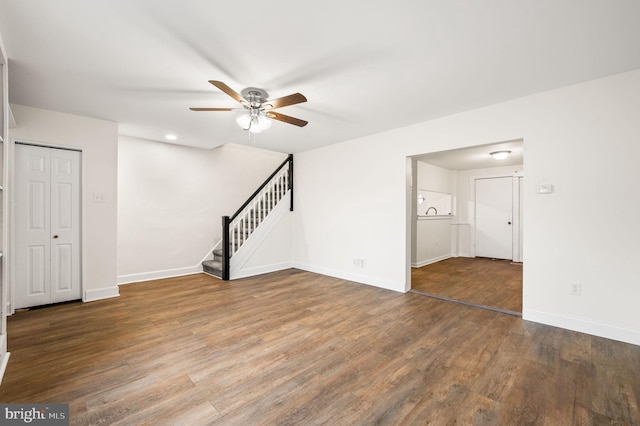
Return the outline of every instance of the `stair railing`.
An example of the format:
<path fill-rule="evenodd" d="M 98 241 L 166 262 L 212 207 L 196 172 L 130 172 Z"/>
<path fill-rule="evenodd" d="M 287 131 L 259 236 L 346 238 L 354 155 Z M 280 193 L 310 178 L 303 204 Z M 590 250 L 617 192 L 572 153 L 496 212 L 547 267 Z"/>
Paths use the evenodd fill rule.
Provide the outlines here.
<path fill-rule="evenodd" d="M 243 204 L 232 216 L 222 216 L 222 280 L 230 280 L 230 258 L 237 252 L 247 239 L 256 229 L 286 194 L 289 189 L 291 191 L 290 202 L 290 211 L 293 211 L 293 155 L 289 154 L 287 158 L 260 186 Z"/>

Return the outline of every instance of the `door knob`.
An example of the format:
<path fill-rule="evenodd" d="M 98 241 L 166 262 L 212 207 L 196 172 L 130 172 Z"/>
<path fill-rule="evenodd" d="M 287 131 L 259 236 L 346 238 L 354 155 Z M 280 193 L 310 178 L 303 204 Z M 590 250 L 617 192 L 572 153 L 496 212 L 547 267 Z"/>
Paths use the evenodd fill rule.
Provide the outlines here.
<path fill-rule="evenodd" d="M 54 234 L 53 239 L 56 239 L 60 237 L 57 235 L 55 235 Z"/>
<path fill-rule="evenodd" d="M 508 221 L 508 225 L 511 225 L 511 221 Z"/>

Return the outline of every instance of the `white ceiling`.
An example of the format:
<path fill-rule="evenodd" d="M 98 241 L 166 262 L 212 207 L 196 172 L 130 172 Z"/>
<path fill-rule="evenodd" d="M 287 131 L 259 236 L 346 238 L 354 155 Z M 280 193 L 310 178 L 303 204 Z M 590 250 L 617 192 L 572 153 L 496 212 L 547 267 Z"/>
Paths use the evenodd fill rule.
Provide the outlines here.
<path fill-rule="evenodd" d="M 305 2 L 291 0 L 226 2 L 195 0 L 1 0 L 0 5 L 0 30 L 9 58 L 10 102 L 14 103 L 119 122 L 120 134 L 161 141 L 166 133 L 176 133 L 180 144 L 209 148 L 228 143 L 250 144 L 282 152 L 299 152 L 566 85 L 640 68 L 640 0 L 454 0 L 364 0 Z M 206 81 L 221 80 L 237 91 L 250 86 L 265 88 L 273 98 L 301 92 L 309 102 L 284 108 L 278 111 L 311 122 L 304 129 L 278 122 L 254 141 L 236 125 L 234 112 L 190 112 L 188 107 L 234 107 L 238 104 Z"/>
<path fill-rule="evenodd" d="M 436 152 L 414 157 L 419 161 L 447 169 L 452 170 L 466 170 L 515 165 L 523 165 L 524 161 L 524 148 L 522 139 L 521 140 L 507 141 L 493 144 L 476 146 L 465 148 Z M 494 159 L 489 153 L 497 151 L 510 151 L 509 157 L 499 160 Z"/>

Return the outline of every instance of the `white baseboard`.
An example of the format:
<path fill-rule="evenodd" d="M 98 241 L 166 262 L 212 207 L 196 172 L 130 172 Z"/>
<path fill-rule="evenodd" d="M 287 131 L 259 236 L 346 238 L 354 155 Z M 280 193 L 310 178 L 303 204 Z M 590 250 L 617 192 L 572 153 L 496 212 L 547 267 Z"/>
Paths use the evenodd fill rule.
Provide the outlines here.
<path fill-rule="evenodd" d="M 236 279 L 249 277 L 263 274 L 292 268 L 292 264 L 289 262 L 284 262 L 275 264 L 267 265 L 263 265 L 255 267 L 248 268 L 244 268 L 238 271 L 231 276 L 230 279 Z"/>
<path fill-rule="evenodd" d="M 418 268 L 434 263 L 453 257 L 449 254 L 442 256 L 411 264 L 412 268 Z"/>
<path fill-rule="evenodd" d="M 82 302 L 88 302 L 100 300 L 109 298 L 118 297 L 119 295 L 119 290 L 117 286 L 112 287 L 107 287 L 96 289 L 90 289 L 85 291 L 85 296 Z"/>
<path fill-rule="evenodd" d="M 404 282 L 397 282 L 387 281 L 367 275 L 353 273 L 326 268 L 297 262 L 293 262 L 291 266 L 298 269 L 342 279 L 385 289 L 401 292 L 405 292 L 404 287 L 405 286 Z"/>
<path fill-rule="evenodd" d="M 187 267 L 141 273 L 125 275 L 121 275 L 117 277 L 117 284 L 127 284 L 137 282 L 161 279 L 194 274 L 202 272 L 202 264 L 195 266 Z"/>
<path fill-rule="evenodd" d="M 636 345 L 640 345 L 640 331 L 605 324 L 581 319 L 532 310 L 523 309 L 523 319 L 544 324 L 571 330 Z"/>

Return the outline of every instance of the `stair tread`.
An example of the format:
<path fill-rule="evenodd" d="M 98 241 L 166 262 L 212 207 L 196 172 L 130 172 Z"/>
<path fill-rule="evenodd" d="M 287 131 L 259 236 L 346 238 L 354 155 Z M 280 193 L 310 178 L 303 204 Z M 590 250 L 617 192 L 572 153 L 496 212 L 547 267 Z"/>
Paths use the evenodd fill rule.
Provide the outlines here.
<path fill-rule="evenodd" d="M 213 260 L 206 260 L 202 262 L 202 264 L 204 267 L 208 267 L 217 269 L 221 269 L 222 267 L 222 263 L 221 261 Z"/>

